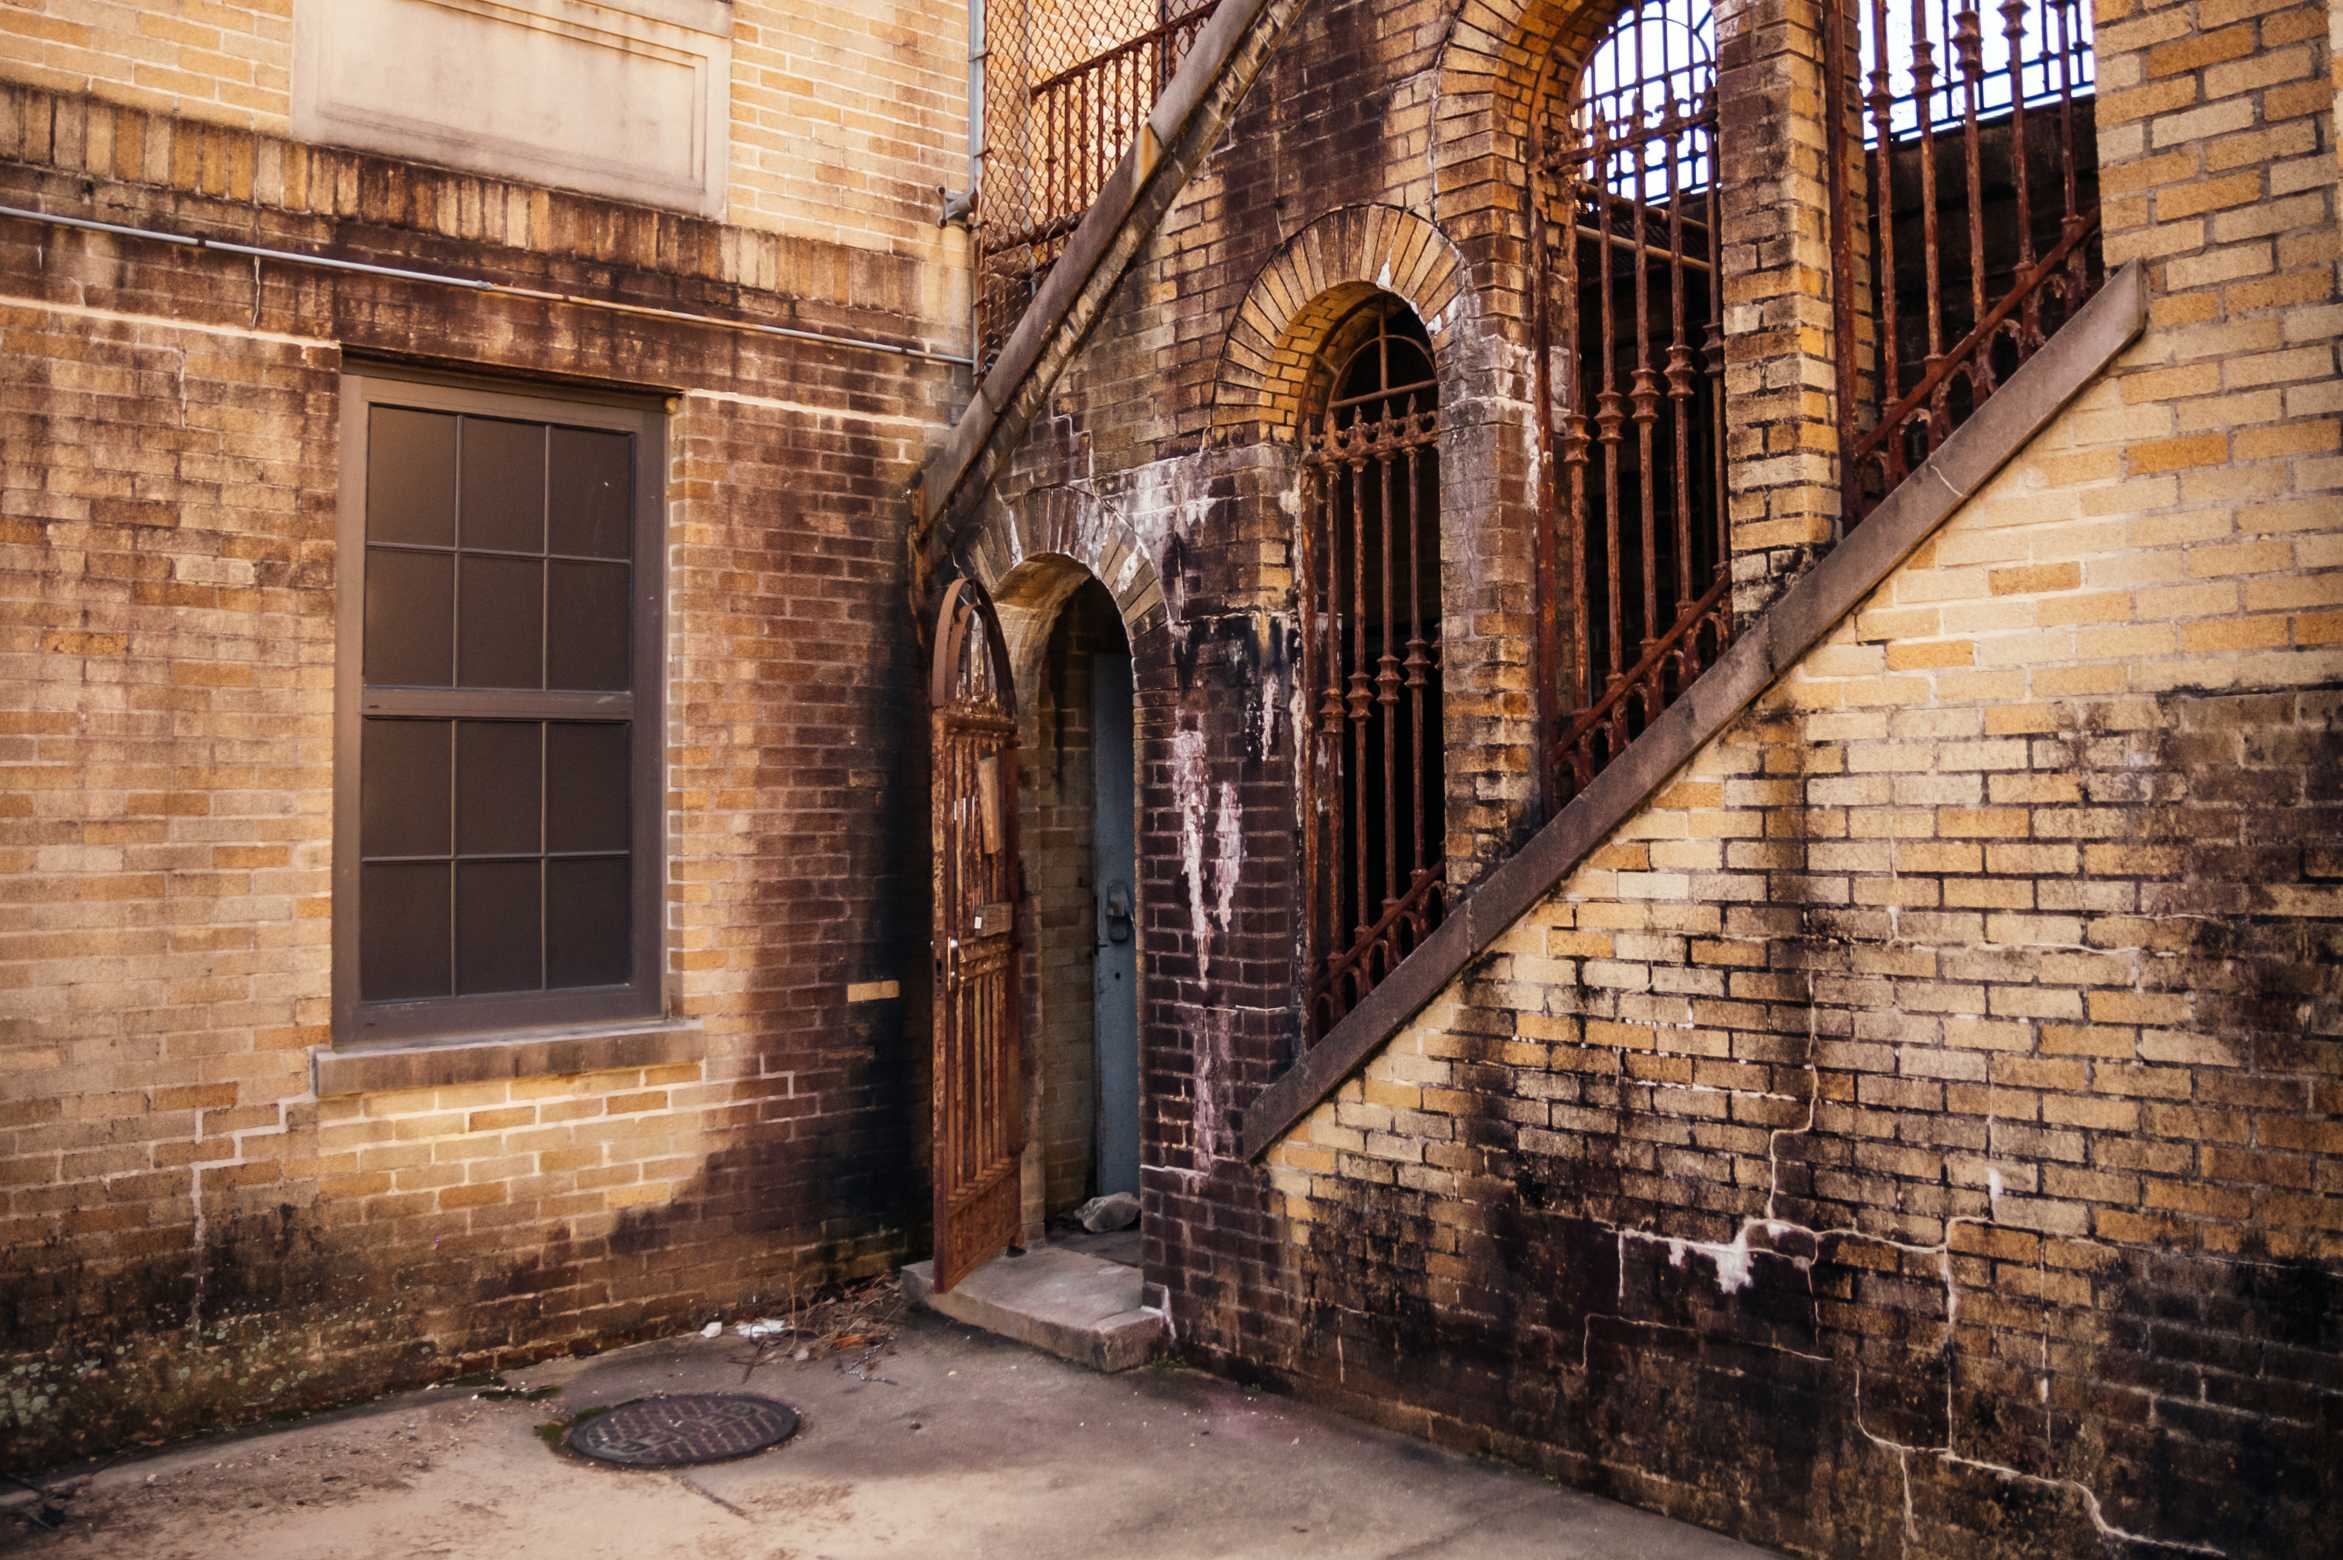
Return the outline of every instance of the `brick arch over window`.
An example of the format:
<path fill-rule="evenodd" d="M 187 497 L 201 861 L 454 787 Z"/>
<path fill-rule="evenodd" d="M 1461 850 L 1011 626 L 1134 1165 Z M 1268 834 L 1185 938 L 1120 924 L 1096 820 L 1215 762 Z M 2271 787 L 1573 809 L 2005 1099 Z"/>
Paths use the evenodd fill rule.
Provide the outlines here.
<path fill-rule="evenodd" d="M 1432 155 L 1440 213 L 1477 209 L 1513 199 L 1519 176 L 1501 174 L 1491 166 L 1493 158 L 1524 167 L 1529 159 L 1535 112 L 1546 95 L 1569 90 L 1572 77 L 1625 5 L 1625 0 L 1467 0 L 1456 18 L 1438 65 L 1436 127 Z"/>
<path fill-rule="evenodd" d="M 1403 300 L 1426 326 L 1436 362 L 1452 372 L 1459 315 L 1473 305 L 1465 261 L 1455 245 L 1426 219 L 1396 206 L 1362 205 L 1330 212 L 1294 235 L 1264 267 L 1236 313 L 1223 349 L 1214 392 L 1213 427 L 1221 437 L 1291 435 L 1296 428 L 1321 346 L 1331 331 L 1373 293 L 1386 292 Z"/>

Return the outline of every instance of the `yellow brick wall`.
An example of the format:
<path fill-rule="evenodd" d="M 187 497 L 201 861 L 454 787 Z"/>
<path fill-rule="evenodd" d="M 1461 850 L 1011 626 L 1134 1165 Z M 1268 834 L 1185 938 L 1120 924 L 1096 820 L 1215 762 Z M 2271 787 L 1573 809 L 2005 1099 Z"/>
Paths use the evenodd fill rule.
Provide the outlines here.
<path fill-rule="evenodd" d="M 709 1108 L 734 1103 L 740 1094 L 730 1083 L 707 1083 L 702 1062 L 337 1097 L 317 1102 L 316 1161 L 302 1170 L 315 1175 L 322 1224 L 363 1228 L 368 1239 L 399 1245 L 403 1233 L 428 1245 L 448 1227 L 423 1215 L 472 1212 L 469 1228 L 481 1232 L 524 1219 L 567 1219 L 573 1235 L 593 1234 L 599 1217 L 669 1202 L 701 1171 L 711 1147 L 722 1141 L 722 1118 Z"/>
<path fill-rule="evenodd" d="M 2090 795 L 2075 743 L 2149 741 L 2175 722 L 2163 695 L 2254 691 L 2274 729 L 2291 725 L 2274 705 L 2322 697 L 2343 675 L 2343 510 L 2321 465 L 2307 461 L 2169 470 L 2177 412 L 2137 400 L 2167 381 L 2151 366 L 2169 345 L 2149 336 L 2118 375 L 2091 389 L 1738 721 L 1712 741 L 1550 896 L 1269 1155 L 1299 1245 L 1348 1154 L 1386 1163 L 1400 1184 L 1452 1189 L 1472 1159 L 1457 1124 L 1476 1110 L 1458 1075 L 1485 1047 L 1456 1023 L 1466 1009 L 1495 1005 L 1517 1015 L 1504 1065 L 1602 1081 L 1663 1118 L 1761 1123 L 1742 1147 L 1758 1172 L 1666 1234 L 1735 1238 L 1734 1218 L 1768 1212 L 1770 1131 L 1808 1129 L 1812 1090 L 1781 1075 L 1761 1009 L 1789 994 L 1844 1009 L 1850 1045 L 1877 1019 L 1874 1056 L 1824 1055 L 1816 1065 L 1942 1081 L 1932 1108 L 2005 1121 L 2117 1129 L 2189 1142 L 2202 1126 L 2188 1069 L 2245 1065 L 2185 991 L 2157 990 L 2154 964 L 2179 954 L 2136 886 L 2175 878 L 2176 848 L 2127 840 L 2109 795 Z M 2254 1214 L 2274 1253 L 2335 1255 L 2343 1234 L 2314 1198 L 2225 1199 L 2202 1189 L 2212 1168 L 2187 1151 L 2157 1170 L 2086 1189 L 2027 1213 L 2014 1183 L 2019 1156 L 1970 1155 L 1950 1176 L 1976 1193 L 1971 1213 L 2113 1239 L 2182 1238 L 2233 1249 L 2239 1229 L 2186 1221 L 2218 1202 L 2232 1218 Z M 1784 907 L 1821 906 L 1863 945 L 1843 974 L 1783 969 Z M 2309 1120 L 2297 1099 L 2262 1127 L 2263 1147 L 2302 1154 L 2343 1152 L 2343 1133 Z M 1587 1126 L 1585 1094 L 1508 1108 L 1535 1129 Z M 1953 1206 L 1891 1218 L 1899 1238 L 1941 1243 Z M 2343 892 L 2286 896 L 2275 915 L 2343 916 Z M 2013 1180 L 2010 1196 L 1986 1197 L 1989 1162 Z M 1786 838 L 1781 821 L 1794 810 L 1806 838 Z"/>
<path fill-rule="evenodd" d="M 1268 1155 L 1277 1292 L 1295 1295 L 1300 1319 L 1278 1364 L 1359 1410 L 1802 1552 L 2078 1552 L 2113 1531 L 2241 1553 L 2291 1553 L 2318 1522 L 2326 1485 L 2251 1486 L 2249 1442 L 2284 1467 L 2317 1467 L 2331 1400 L 2255 1341 L 2292 1328 L 2289 1281 L 2323 1314 L 2343 1255 L 2337 953 L 2343 939 L 2343 333 L 2329 8 L 2322 0 L 2103 0 L 2096 9 L 2105 260 L 2145 272 L 2145 333 L 1984 488 Z M 1790 1514 L 1747 1492 L 1798 1489 Z M 2026 1538 L 1998 1525 L 2031 1499 Z M 1737 549 L 1776 541 L 1743 524 Z"/>
<path fill-rule="evenodd" d="M 726 220 L 749 227 L 963 264 L 957 230 L 938 230 L 936 187 L 967 184 L 967 6 L 957 0 L 735 0 L 731 94 L 731 162 Z M 0 77 L 191 118 L 284 134 L 291 123 L 294 0 L 10 0 L 0 7 Z"/>
<path fill-rule="evenodd" d="M 898 718 L 918 685 L 891 528 L 918 457 L 964 391 L 953 364 L 551 300 L 719 295 L 744 312 L 867 339 L 923 332 L 921 263 L 631 209 L 0 83 L 0 204 L 219 232 L 385 265 L 494 266 L 527 297 L 228 257 L 140 238 L 0 220 L 0 1224 L 0 1462 L 28 1464 L 370 1394 L 456 1370 L 676 1328 L 765 1295 L 885 1269 L 911 1245 L 919 1100 L 897 979 L 923 867 L 897 849 L 916 727 Z M 383 1064 L 332 1046 L 330 936 L 338 435 L 345 352 L 473 368 L 510 380 L 661 387 L 666 393 L 666 1025 L 660 1033 L 423 1049 L 418 1066 L 318 1086 L 315 1064 Z"/>

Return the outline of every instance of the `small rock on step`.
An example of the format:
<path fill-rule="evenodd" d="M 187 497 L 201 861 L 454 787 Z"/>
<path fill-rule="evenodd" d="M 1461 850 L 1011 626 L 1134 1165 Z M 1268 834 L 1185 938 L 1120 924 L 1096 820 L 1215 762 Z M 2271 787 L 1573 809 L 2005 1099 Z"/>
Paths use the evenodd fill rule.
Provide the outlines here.
<path fill-rule="evenodd" d="M 1091 1198 L 1077 1210 L 1076 1217 L 1086 1231 L 1100 1233 L 1121 1230 L 1136 1225 L 1140 1216 L 1140 1203 L 1135 1195 L 1126 1191 Z"/>

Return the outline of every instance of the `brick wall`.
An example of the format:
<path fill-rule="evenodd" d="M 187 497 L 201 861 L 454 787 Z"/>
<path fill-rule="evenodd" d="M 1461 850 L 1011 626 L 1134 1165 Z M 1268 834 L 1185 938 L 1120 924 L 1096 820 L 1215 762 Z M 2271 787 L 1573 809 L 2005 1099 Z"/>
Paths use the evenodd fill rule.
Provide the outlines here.
<path fill-rule="evenodd" d="M 901 714 L 919 685 L 901 604 L 898 495 L 958 391 L 949 365 L 545 301 L 555 293 L 772 318 L 869 337 L 929 335 L 916 262 L 732 230 L 18 88 L 0 91 L 0 201 L 401 265 L 490 274 L 541 296 L 488 295 L 0 221 L 0 900 L 0 1460 L 31 1463 L 656 1331 L 899 1259 L 914 1239 L 920 1071 L 898 984 L 923 938 L 923 859 L 896 819 L 918 811 Z M 340 368 L 355 353 L 668 395 L 668 986 L 676 1028 L 546 1051 L 469 1047 L 420 1066 L 422 1082 L 318 1095 L 310 1064 L 328 1043 L 333 655 Z"/>
<path fill-rule="evenodd" d="M 728 222 L 922 258 L 955 270 L 965 266 L 958 236 L 938 229 L 938 186 L 967 186 L 967 6 L 946 0 L 734 0 Z M 15 0 L 0 9 L 0 78 L 197 120 L 284 135 L 293 113 L 293 0 Z"/>
<path fill-rule="evenodd" d="M 2080 1551 L 2110 1527 L 2242 1553 L 2289 1553 L 2332 1501 L 2332 1337 L 2318 1319 L 2336 1304 L 2334 1061 L 2340 1013 L 2331 952 L 2343 926 L 2330 846 L 2343 812 L 2332 774 L 2343 732 L 2332 650 L 2262 651 L 2230 615 L 2195 617 L 2208 592 L 2300 588 L 2334 539 L 2293 537 L 2243 580 L 2225 548 L 2137 544 L 2142 518 L 2098 519 L 2126 478 L 2081 476 L 2125 412 L 2121 378 L 2096 390 L 1325 1107 L 1271 1154 L 1307 1307 L 1296 1368 L 1369 1412 L 1528 1458 L 1749 1537 L 1806 1551 L 1891 1542 L 1900 1489 L 1914 1492 L 1913 1553 Z M 1761 1499 L 1784 1485 L 1816 1492 L 1811 1508 Z M 2167 564 L 2207 586 L 2143 585 Z M 1697 1404 L 1647 1419 L 1654 1392 Z"/>
<path fill-rule="evenodd" d="M 2147 266 L 2148 333 L 2002 476 L 1259 1168 L 1233 1159 L 1231 1118 L 1295 1053 L 1289 633 L 1291 460 L 1261 432 L 1260 354 L 1245 303 L 1271 277 L 1290 319 L 1353 276 L 1311 234 L 1384 204 L 1432 224 L 1463 260 L 1457 351 L 1495 433 L 1445 520 L 1472 567 L 1500 675 L 1448 742 L 1490 768 L 1526 698 L 1527 576 L 1509 574 L 1535 487 L 1517 182 L 1525 100 L 1554 41 L 1577 50 L 1610 13 L 1593 5 L 1373 3 L 1296 10 L 1238 120 L 1148 244 L 999 483 L 1003 499 L 1068 481 L 1124 508 L 1163 573 L 1173 653 L 1139 662 L 1141 706 L 1161 712 L 1143 771 L 1147 1258 L 1190 1357 L 1800 1552 L 2113 1553 L 2157 1539 L 2247 1554 L 2302 1551 L 2335 1501 L 2337 1199 L 2334 788 L 2343 578 L 2333 80 L 2314 3 L 2098 8 L 2107 261 Z M 1736 522 L 1762 600 L 1835 516 L 1821 235 L 1762 202 L 1739 210 L 1750 264 L 1780 262 L 1730 298 L 1738 387 L 1805 387 L 1744 413 Z M 1812 7 L 1744 6 L 1723 29 L 1755 112 L 1728 157 L 1799 183 L 1811 60 L 1788 35 Z M 1497 851 L 1533 801 L 1519 780 L 1480 820 Z"/>

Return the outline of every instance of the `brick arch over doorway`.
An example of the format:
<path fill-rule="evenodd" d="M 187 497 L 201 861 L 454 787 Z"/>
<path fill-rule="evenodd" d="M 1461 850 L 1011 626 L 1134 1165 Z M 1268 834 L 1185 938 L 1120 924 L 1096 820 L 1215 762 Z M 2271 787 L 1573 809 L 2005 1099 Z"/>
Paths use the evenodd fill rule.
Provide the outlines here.
<path fill-rule="evenodd" d="M 1336 324 L 1374 291 L 1388 292 L 1407 302 L 1427 328 L 1438 365 L 1453 373 L 1459 316 L 1472 306 L 1464 258 L 1446 236 L 1422 217 L 1398 207 L 1378 204 L 1343 208 L 1325 215 L 1291 238 L 1263 268 L 1231 321 L 1216 375 L 1212 411 L 1215 436 L 1229 443 L 1292 434 L 1322 343 Z"/>
<path fill-rule="evenodd" d="M 1045 635 L 1055 607 L 1087 577 L 1096 578 L 1114 598 L 1132 646 L 1165 629 L 1168 619 L 1158 571 L 1137 534 L 1112 504 L 1083 489 L 1066 485 L 1030 490 L 1011 503 L 990 492 L 964 551 L 963 563 L 1002 607 L 1039 625 Z M 1039 647 L 1021 643 L 1027 624 L 1003 621 L 1021 684 Z M 1053 556 L 1076 568 L 1031 571 L 1011 582 L 1011 573 L 1028 560 Z"/>
<path fill-rule="evenodd" d="M 1105 796 L 1096 765 L 1102 739 L 1092 695 L 1102 656 L 1125 655 L 1133 695 L 1123 702 L 1124 741 L 1144 735 L 1164 672 L 1167 613 L 1155 566 L 1140 539 L 1114 506 L 1080 487 L 1055 486 L 988 503 L 963 561 L 999 607 L 1015 687 L 1022 774 L 1019 832 L 1025 890 L 1022 911 L 1027 1150 L 1022 1175 L 1021 1242 L 1046 1244 L 1048 1222 L 1094 1191 L 1137 1189 L 1109 1182 L 1114 1159 L 1106 1116 L 1120 1113 L 1126 1150 L 1138 1130 L 1136 1007 L 1130 1008 L 1122 1093 L 1106 1051 L 1123 1040 L 1102 1018 L 1095 916 L 1107 886 L 1098 859 L 1097 809 L 1118 805 L 1134 816 L 1133 767 L 1122 767 L 1119 804 Z M 1137 874 L 1128 865 L 1118 874 L 1131 927 L 1139 925 Z M 1126 1002 L 1135 1003 L 1139 969 L 1125 970 Z"/>

